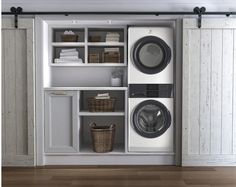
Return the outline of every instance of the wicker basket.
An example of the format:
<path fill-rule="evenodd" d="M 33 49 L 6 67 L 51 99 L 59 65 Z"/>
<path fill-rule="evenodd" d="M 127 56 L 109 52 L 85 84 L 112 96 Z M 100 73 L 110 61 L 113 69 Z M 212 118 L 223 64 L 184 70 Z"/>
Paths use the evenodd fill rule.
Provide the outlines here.
<path fill-rule="evenodd" d="M 89 55 L 89 63 L 99 63 L 99 53 L 92 53 L 90 54 Z"/>
<path fill-rule="evenodd" d="M 115 125 L 113 124 L 109 126 L 98 126 L 94 123 L 93 123 L 91 124 L 90 125 L 91 134 L 93 149 L 94 151 L 100 153 L 109 152 L 113 150 L 114 139 L 115 135 Z"/>
<path fill-rule="evenodd" d="M 101 42 L 101 36 L 89 36 L 89 42 Z"/>
<path fill-rule="evenodd" d="M 103 52 L 102 55 L 102 63 L 120 63 L 120 53 L 118 52 Z"/>
<path fill-rule="evenodd" d="M 74 35 L 65 34 L 61 35 L 62 42 L 77 42 L 79 37 L 77 36 L 79 35 Z"/>
<path fill-rule="evenodd" d="M 115 107 L 115 103 L 116 99 L 115 98 L 105 99 L 95 99 L 94 97 L 90 97 L 89 99 L 88 97 L 88 107 L 90 112 L 113 112 Z"/>

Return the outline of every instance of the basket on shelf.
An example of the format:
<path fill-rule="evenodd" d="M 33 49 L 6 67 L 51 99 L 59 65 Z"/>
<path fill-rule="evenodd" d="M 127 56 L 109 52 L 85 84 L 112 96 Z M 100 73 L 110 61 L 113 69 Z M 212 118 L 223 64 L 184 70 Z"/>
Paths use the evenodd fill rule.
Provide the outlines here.
<path fill-rule="evenodd" d="M 89 42 L 101 42 L 101 36 L 89 36 Z"/>
<path fill-rule="evenodd" d="M 62 42 L 77 42 L 79 37 L 78 35 L 74 34 L 75 35 L 69 34 L 64 34 L 62 35 L 61 36 Z"/>
<path fill-rule="evenodd" d="M 88 107 L 90 112 L 113 112 L 115 107 L 115 103 L 116 99 L 115 98 L 105 99 L 95 99 L 94 97 L 90 97 L 89 99 L 88 97 Z"/>
<path fill-rule="evenodd" d="M 99 63 L 99 53 L 90 53 L 89 56 L 89 61 L 87 62 L 92 63 Z"/>
<path fill-rule="evenodd" d="M 113 150 L 114 139 L 115 135 L 115 126 L 114 124 L 107 126 L 98 126 L 94 123 L 92 123 L 91 122 L 90 127 L 92 142 L 93 150 L 96 152 L 100 153 L 109 152 Z"/>
<path fill-rule="evenodd" d="M 102 55 L 102 63 L 120 63 L 120 52 L 103 52 Z"/>

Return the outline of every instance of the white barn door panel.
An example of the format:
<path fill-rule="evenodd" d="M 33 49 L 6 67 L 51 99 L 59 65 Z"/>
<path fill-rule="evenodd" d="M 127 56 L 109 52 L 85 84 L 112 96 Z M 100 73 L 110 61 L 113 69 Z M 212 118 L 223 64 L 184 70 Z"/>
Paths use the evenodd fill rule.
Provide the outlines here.
<path fill-rule="evenodd" d="M 6 18 L 2 20 L 2 83 L 3 87 L 2 92 L 2 101 L 3 111 L 2 115 L 3 119 L 2 124 L 2 162 L 4 166 L 11 165 L 16 166 L 20 165 L 25 166 L 30 166 L 34 165 L 34 75 L 33 42 L 33 19 L 19 19 L 19 29 L 14 29 L 14 19 L 8 19 Z"/>
<path fill-rule="evenodd" d="M 203 19 L 202 28 L 198 30 L 196 19 L 184 19 L 183 22 L 183 131 L 182 164 L 186 166 L 189 165 L 236 165 L 236 77 L 236 19 Z"/>

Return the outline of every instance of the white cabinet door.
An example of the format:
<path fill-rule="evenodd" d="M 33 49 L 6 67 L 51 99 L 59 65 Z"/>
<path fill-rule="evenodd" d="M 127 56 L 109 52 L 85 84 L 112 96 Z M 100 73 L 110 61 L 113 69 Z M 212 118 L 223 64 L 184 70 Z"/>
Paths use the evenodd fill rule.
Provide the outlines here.
<path fill-rule="evenodd" d="M 77 102 L 77 91 L 46 91 L 45 94 L 45 153 L 60 153 L 71 152 L 71 153 L 79 151 L 79 145 L 78 141 L 79 137 L 78 128 Z"/>
<path fill-rule="evenodd" d="M 183 22 L 183 106 L 183 156 L 182 154 L 183 165 L 231 165 L 236 165 L 236 19 L 232 18 L 220 19 L 210 19 L 204 18 L 202 21 L 202 29 L 197 28 L 197 19 L 184 19 Z"/>

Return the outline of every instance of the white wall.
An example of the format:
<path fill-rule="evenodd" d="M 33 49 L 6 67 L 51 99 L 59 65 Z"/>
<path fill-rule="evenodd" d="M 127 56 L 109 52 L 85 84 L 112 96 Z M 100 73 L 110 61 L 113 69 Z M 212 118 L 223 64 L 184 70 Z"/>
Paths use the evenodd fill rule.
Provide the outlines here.
<path fill-rule="evenodd" d="M 236 11 L 236 0 L 197 0 L 199 1 L 193 0 L 75 0 L 49 0 L 51 1 L 45 0 L 2 0 L 2 11 L 9 11 L 10 7 L 15 6 L 22 6 L 24 11 L 191 11 L 196 6 L 205 6 L 208 11 Z"/>

